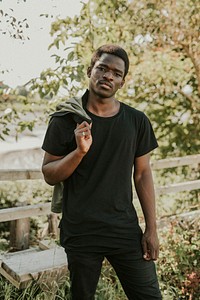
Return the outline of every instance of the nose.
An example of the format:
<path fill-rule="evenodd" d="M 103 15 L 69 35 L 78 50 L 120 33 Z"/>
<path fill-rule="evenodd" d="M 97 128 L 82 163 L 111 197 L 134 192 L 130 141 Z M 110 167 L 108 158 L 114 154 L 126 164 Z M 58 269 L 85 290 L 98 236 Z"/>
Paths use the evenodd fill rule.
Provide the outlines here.
<path fill-rule="evenodd" d="M 103 74 L 103 78 L 110 79 L 108 80 L 113 80 L 113 73 L 111 71 L 107 71 Z"/>

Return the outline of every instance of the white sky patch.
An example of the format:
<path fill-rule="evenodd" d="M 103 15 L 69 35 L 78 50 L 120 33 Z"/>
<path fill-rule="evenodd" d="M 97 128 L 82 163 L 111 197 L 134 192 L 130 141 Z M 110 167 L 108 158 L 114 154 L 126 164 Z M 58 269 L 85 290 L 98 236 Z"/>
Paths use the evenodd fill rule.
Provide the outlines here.
<path fill-rule="evenodd" d="M 88 1 L 74 0 L 28 0 L 25 2 L 21 0 L 16 1 L 12 0 L 2 0 L 0 3 L 0 10 L 13 16 L 20 21 L 26 19 L 29 26 L 29 28 L 25 29 L 25 36 L 27 36 L 31 39 L 20 40 L 12 38 L 7 34 L 4 35 L 0 30 L 0 81 L 2 81 L 6 84 L 14 88 L 19 85 L 23 85 L 31 79 L 39 76 L 41 71 L 49 67 L 54 67 L 54 59 L 50 57 L 53 52 L 48 51 L 48 47 L 51 43 L 53 41 L 49 34 L 50 30 L 51 24 L 57 17 L 64 18 L 68 16 L 72 17 L 79 14 L 84 2 Z M 43 14 L 44 15 L 49 14 L 49 18 L 39 16 Z M 2 70 L 5 73 L 1 74 Z"/>

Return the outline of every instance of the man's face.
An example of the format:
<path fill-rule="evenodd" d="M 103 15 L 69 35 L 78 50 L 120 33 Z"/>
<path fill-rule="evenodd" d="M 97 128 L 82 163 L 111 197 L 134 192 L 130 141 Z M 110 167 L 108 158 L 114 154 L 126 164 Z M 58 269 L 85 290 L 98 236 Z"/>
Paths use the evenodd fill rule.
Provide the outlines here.
<path fill-rule="evenodd" d="M 87 74 L 90 79 L 89 85 L 89 89 L 93 91 L 96 95 L 102 98 L 110 98 L 114 96 L 118 89 L 122 87 L 124 83 L 124 79 L 125 65 L 124 61 L 120 58 L 114 55 L 110 54 L 104 53 L 100 58 L 95 64 L 92 69 L 89 66 Z"/>

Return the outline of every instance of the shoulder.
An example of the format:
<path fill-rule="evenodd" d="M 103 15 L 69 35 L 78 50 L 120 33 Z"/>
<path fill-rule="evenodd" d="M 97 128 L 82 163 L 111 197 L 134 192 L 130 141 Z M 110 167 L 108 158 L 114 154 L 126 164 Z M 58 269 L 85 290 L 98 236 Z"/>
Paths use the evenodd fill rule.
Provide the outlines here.
<path fill-rule="evenodd" d="M 122 102 L 121 101 L 122 108 L 124 112 L 128 115 L 129 115 L 135 118 L 139 121 L 139 120 L 141 121 L 145 119 L 148 119 L 144 112 L 141 111 Z"/>
<path fill-rule="evenodd" d="M 50 120 L 46 131 L 46 135 L 57 139 L 61 138 L 62 139 L 68 137 L 71 139 L 71 136 L 73 136 L 74 130 L 76 128 L 76 124 L 73 119 L 71 115 L 69 114 L 61 116 L 52 116 Z"/>
<path fill-rule="evenodd" d="M 73 119 L 72 114 L 69 113 L 61 116 L 52 116 L 49 121 L 49 126 L 54 127 L 54 126 L 59 127 L 70 128 L 75 126 L 75 123 Z"/>
<path fill-rule="evenodd" d="M 65 115 L 66 116 L 61 116 L 57 117 L 55 116 L 51 117 L 49 124 L 46 131 L 42 147 L 42 149 L 49 153 L 53 155 L 60 156 L 65 155 L 70 151 L 71 147 L 74 147 L 74 130 L 76 126 L 75 122 L 69 116 Z"/>

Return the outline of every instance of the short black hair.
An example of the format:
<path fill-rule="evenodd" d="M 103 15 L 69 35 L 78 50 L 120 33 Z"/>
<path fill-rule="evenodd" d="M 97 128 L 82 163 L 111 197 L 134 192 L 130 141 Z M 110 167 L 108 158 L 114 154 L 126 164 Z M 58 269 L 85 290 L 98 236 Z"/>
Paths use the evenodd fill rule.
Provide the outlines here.
<path fill-rule="evenodd" d="M 97 60 L 98 61 L 101 56 L 105 53 L 114 55 L 119 57 L 123 60 L 125 64 L 125 66 L 124 79 L 127 74 L 129 69 L 129 59 L 126 51 L 121 47 L 117 45 L 111 44 L 107 44 L 98 48 L 94 53 L 91 59 L 91 67 L 92 69 L 95 64 Z"/>

